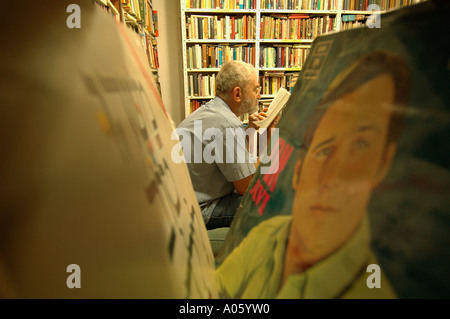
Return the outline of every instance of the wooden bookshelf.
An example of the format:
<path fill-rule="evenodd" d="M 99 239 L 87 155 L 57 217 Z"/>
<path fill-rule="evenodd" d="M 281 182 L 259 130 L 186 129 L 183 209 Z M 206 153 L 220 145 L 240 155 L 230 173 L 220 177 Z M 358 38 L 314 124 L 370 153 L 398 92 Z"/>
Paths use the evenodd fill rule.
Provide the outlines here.
<path fill-rule="evenodd" d="M 185 99 L 185 117 L 215 96 L 215 76 L 223 63 L 229 59 L 240 59 L 253 64 L 260 74 L 261 96 L 266 102 L 273 98 L 280 86 L 292 90 L 313 41 L 317 37 L 328 33 L 341 31 L 364 26 L 368 17 L 375 12 L 371 10 L 379 7 L 381 13 L 424 1 L 423 0 L 222 0 L 180 0 L 182 33 L 184 93 Z"/>
<path fill-rule="evenodd" d="M 159 60 L 157 46 L 157 38 L 159 34 L 157 22 L 157 12 L 153 8 L 152 0 L 92 0 L 93 3 L 102 10 L 106 12 L 119 22 L 131 29 L 139 35 L 142 41 L 148 60 L 149 65 L 155 78 L 155 82 L 160 93 L 161 93 L 160 87 L 158 70 L 159 68 Z"/>

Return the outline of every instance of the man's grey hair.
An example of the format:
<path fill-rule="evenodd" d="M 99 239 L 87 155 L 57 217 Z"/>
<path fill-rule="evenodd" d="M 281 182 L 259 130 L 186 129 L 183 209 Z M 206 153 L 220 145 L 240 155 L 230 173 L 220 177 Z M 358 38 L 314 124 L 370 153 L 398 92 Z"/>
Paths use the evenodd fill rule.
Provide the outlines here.
<path fill-rule="evenodd" d="M 217 95 L 226 96 L 231 92 L 233 88 L 237 86 L 243 89 L 245 85 L 250 82 L 252 78 L 257 72 L 253 65 L 242 61 L 233 61 L 235 60 L 224 63 L 217 76 L 215 82 Z"/>

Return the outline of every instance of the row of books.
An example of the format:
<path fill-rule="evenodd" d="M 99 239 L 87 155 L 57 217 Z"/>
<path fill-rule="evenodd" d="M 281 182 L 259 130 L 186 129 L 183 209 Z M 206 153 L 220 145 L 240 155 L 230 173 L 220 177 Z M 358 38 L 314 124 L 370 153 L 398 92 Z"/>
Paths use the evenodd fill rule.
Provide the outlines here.
<path fill-rule="evenodd" d="M 112 3 L 110 4 L 106 3 L 108 2 L 95 1 L 93 2 L 96 6 L 96 7 L 105 12 L 109 15 L 113 17 L 116 21 L 120 21 L 120 17 L 119 13 L 116 9 L 112 7 Z"/>
<path fill-rule="evenodd" d="M 365 21 L 348 21 L 346 22 L 342 22 L 341 25 L 341 31 L 349 30 L 351 29 L 363 27 L 365 26 Z"/>
<path fill-rule="evenodd" d="M 359 14 L 353 15 L 355 14 L 345 14 L 347 15 L 342 15 L 342 22 L 359 21 L 361 21 L 366 20 L 367 16 Z"/>
<path fill-rule="evenodd" d="M 290 92 L 292 92 L 294 86 L 299 76 L 300 72 L 264 72 L 264 74 L 260 75 L 259 80 L 261 87 L 261 95 L 273 95 L 277 93 L 281 87 L 283 87 Z"/>
<path fill-rule="evenodd" d="M 224 45 L 202 44 L 197 44 L 187 48 L 187 69 L 220 68 L 226 61 L 233 60 L 242 60 L 255 66 L 255 47 L 244 45 Z M 282 45 L 276 45 L 268 47 L 264 46 L 260 48 L 260 67 L 271 68 L 301 68 L 310 49 L 301 46 L 297 44 L 284 44 Z"/>
<path fill-rule="evenodd" d="M 262 47 L 260 57 L 260 66 L 266 68 L 301 68 L 305 61 L 310 49 L 308 48 L 301 47 L 297 45 L 275 45 L 272 47 Z"/>
<path fill-rule="evenodd" d="M 190 114 L 199 108 L 203 105 L 207 103 L 210 99 L 209 97 L 208 99 L 200 100 L 190 100 L 189 105 L 189 114 Z"/>
<path fill-rule="evenodd" d="M 301 10 L 337 10 L 339 0 L 261 0 L 261 9 Z M 186 8 L 218 9 L 256 9 L 258 0 L 186 0 Z"/>
<path fill-rule="evenodd" d="M 258 0 L 186 0 L 186 8 L 192 8 L 213 9 L 256 9 L 257 3 Z"/>
<path fill-rule="evenodd" d="M 141 35 L 141 36 L 148 59 L 150 67 L 154 69 L 158 69 L 159 67 L 159 61 L 156 40 L 151 36 L 145 32 L 144 31 Z"/>
<path fill-rule="evenodd" d="M 335 11 L 339 9 L 339 0 L 261 0 L 261 9 L 282 10 L 331 10 Z M 395 9 L 425 1 L 427 0 L 342 0 L 342 10 L 358 10 L 367 11 L 370 5 L 376 5 L 382 10 L 388 10 Z M 186 0 L 186 8 L 217 9 L 256 9 L 257 1 L 259 0 Z M 121 0 L 129 2 L 134 0 Z"/>
<path fill-rule="evenodd" d="M 216 74 L 207 75 L 199 73 L 189 74 L 188 96 L 193 97 L 209 97 L 215 95 L 215 80 Z"/>
<path fill-rule="evenodd" d="M 343 10 L 360 10 L 364 11 L 371 10 L 380 10 L 384 11 L 396 9 L 407 6 L 419 3 L 426 0 L 343 0 Z"/>
<path fill-rule="evenodd" d="M 265 73 L 259 76 L 259 82 L 261 86 L 261 95 L 273 95 L 277 93 L 282 86 L 291 92 L 299 76 L 299 72 L 263 72 Z M 196 73 L 188 75 L 188 97 L 211 97 L 215 95 L 215 82 L 216 74 L 214 73 L 209 75 L 207 74 Z"/>
<path fill-rule="evenodd" d="M 148 0 L 121 0 L 123 8 L 125 12 L 125 20 L 131 23 L 132 28 L 136 27 L 136 24 L 143 27 L 153 35 L 158 37 L 158 26 L 157 11 L 152 9 L 151 2 Z"/>
<path fill-rule="evenodd" d="M 338 10 L 338 0 L 261 0 L 261 8 L 267 9 L 288 10 Z"/>
<path fill-rule="evenodd" d="M 296 15 L 286 16 L 263 16 L 261 20 L 261 35 L 263 39 L 312 39 L 318 36 L 334 30 L 336 29 L 336 20 L 335 16 L 330 16 L 328 15 L 309 18 L 311 17 L 309 15 L 301 14 Z"/>
<path fill-rule="evenodd" d="M 122 8 L 128 13 L 136 19 L 138 23 L 142 24 L 141 22 L 145 19 L 147 6 L 149 5 L 146 0 L 142 1 L 136 0 L 121 0 L 122 4 Z"/>
<path fill-rule="evenodd" d="M 205 16 L 193 15 L 191 16 L 187 16 L 186 27 L 186 31 L 187 39 L 255 39 L 256 29 L 256 16 L 244 15 L 239 17 L 226 15 L 224 16 Z"/>
<path fill-rule="evenodd" d="M 149 32 L 157 37 L 159 36 L 158 21 L 158 15 L 156 10 L 148 10 L 146 11 L 146 15 L 145 24 L 146 28 Z"/>
<path fill-rule="evenodd" d="M 156 39 L 155 36 L 155 27 L 157 31 L 157 12 L 152 9 L 151 0 L 118 0 L 114 1 L 100 0 L 91 1 L 96 7 L 110 15 L 117 21 L 121 22 L 120 4 L 122 4 L 124 20 L 125 24 L 139 35 L 143 45 L 144 51 L 147 57 L 149 65 L 154 70 L 153 74 L 158 91 L 161 92 L 158 73 L 156 72 L 159 67 L 159 62 Z"/>
<path fill-rule="evenodd" d="M 157 30 L 157 12 L 152 9 L 151 4 L 149 0 L 120 0 L 125 11 L 130 15 L 131 15 L 135 22 L 139 22 L 142 27 L 131 26 L 140 36 L 148 58 L 149 64 L 153 69 L 159 68 L 159 62 L 156 44 L 156 42 L 148 33 L 143 31 L 142 26 L 147 30 L 153 30 L 152 34 L 154 35 L 155 27 Z M 118 21 L 120 21 L 120 15 L 118 9 L 118 3 L 114 4 L 109 1 L 94 1 L 93 3 L 100 9 L 104 11 L 109 15 L 113 16 Z M 151 15 L 151 19 L 147 19 L 148 15 Z"/>
<path fill-rule="evenodd" d="M 330 15 L 311 17 L 307 14 L 294 14 L 292 15 L 282 16 L 278 15 L 262 16 L 261 21 L 261 35 L 262 39 L 311 39 L 336 29 L 336 17 Z M 255 39 L 255 22 L 256 18 L 248 15 L 240 17 L 228 16 L 194 16 L 187 17 L 186 26 L 187 39 L 223 39 L 227 40 L 232 39 Z"/>
<path fill-rule="evenodd" d="M 191 69 L 210 68 L 219 68 L 226 62 L 232 60 L 242 60 L 255 66 L 255 48 L 256 47 L 242 44 L 236 45 L 223 45 L 201 44 L 196 44 L 187 48 L 187 68 Z"/>

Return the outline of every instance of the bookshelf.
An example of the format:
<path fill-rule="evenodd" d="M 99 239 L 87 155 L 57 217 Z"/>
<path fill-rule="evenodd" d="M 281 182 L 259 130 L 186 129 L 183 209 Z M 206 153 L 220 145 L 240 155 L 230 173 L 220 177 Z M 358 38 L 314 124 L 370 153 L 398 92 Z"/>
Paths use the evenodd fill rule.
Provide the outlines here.
<path fill-rule="evenodd" d="M 364 26 L 367 19 L 378 7 L 381 13 L 424 1 L 425 0 L 180 0 L 182 33 L 184 93 L 185 99 L 185 117 L 215 96 L 215 77 L 222 64 L 230 59 L 239 59 L 253 64 L 259 73 L 260 83 L 262 88 L 260 106 L 268 104 L 282 85 L 291 92 L 315 37 L 325 34 Z"/>
<path fill-rule="evenodd" d="M 157 12 L 153 8 L 152 0 L 90 0 L 96 5 L 119 22 L 131 29 L 139 35 L 145 49 L 149 64 L 155 79 L 155 82 L 160 93 L 161 91 L 158 72 L 159 66 L 159 60 L 157 46 L 157 38 L 159 34 L 157 16 Z"/>

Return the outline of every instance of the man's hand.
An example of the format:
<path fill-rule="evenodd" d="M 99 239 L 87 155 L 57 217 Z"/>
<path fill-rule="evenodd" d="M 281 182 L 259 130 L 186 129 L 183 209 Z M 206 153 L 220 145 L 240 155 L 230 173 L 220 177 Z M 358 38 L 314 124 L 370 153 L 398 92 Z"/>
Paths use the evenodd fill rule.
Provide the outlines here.
<path fill-rule="evenodd" d="M 270 124 L 268 128 L 269 132 L 271 132 L 271 129 L 276 127 L 280 119 L 281 113 L 281 111 L 274 119 L 271 124 Z"/>
<path fill-rule="evenodd" d="M 249 115 L 249 122 L 247 128 L 251 127 L 258 131 L 259 127 L 259 126 L 254 123 L 254 121 L 258 121 L 268 117 L 267 113 L 268 107 L 265 107 L 262 112 L 257 113 Z M 275 128 L 280 120 L 281 112 L 275 117 L 275 118 L 272 122 L 267 129 L 270 135 L 270 133 L 272 128 Z"/>
<path fill-rule="evenodd" d="M 251 127 L 258 131 L 259 128 L 260 127 L 253 122 L 256 121 L 262 120 L 265 118 L 267 118 L 267 116 L 266 112 L 268 111 L 268 107 L 266 107 L 261 111 L 263 112 L 256 113 L 249 115 L 249 122 L 247 128 L 249 128 Z"/>
<path fill-rule="evenodd" d="M 267 132 L 267 136 L 266 134 L 267 142 L 267 146 L 271 138 L 272 133 L 272 129 L 276 128 L 277 125 L 279 121 L 281 115 L 281 111 L 275 118 L 269 126 L 268 125 Z"/>
<path fill-rule="evenodd" d="M 247 128 L 253 127 L 257 131 L 260 127 L 253 122 L 255 121 L 261 120 L 268 117 L 266 113 L 269 107 L 265 107 L 262 112 L 249 115 L 249 122 Z M 280 112 L 265 131 L 264 133 L 266 137 L 266 142 L 265 146 L 266 148 L 269 143 L 270 139 L 271 139 L 272 129 L 275 128 L 279 121 L 280 120 L 281 112 Z M 247 150 L 249 150 L 250 141 L 249 140 L 249 136 L 246 136 L 247 146 Z M 260 163 L 260 159 L 258 156 L 258 159 L 255 164 L 256 167 L 258 167 Z M 235 184 L 236 189 L 238 189 L 238 186 Z M 255 147 L 254 144 L 253 147 Z M 266 152 L 266 150 L 263 151 Z"/>

